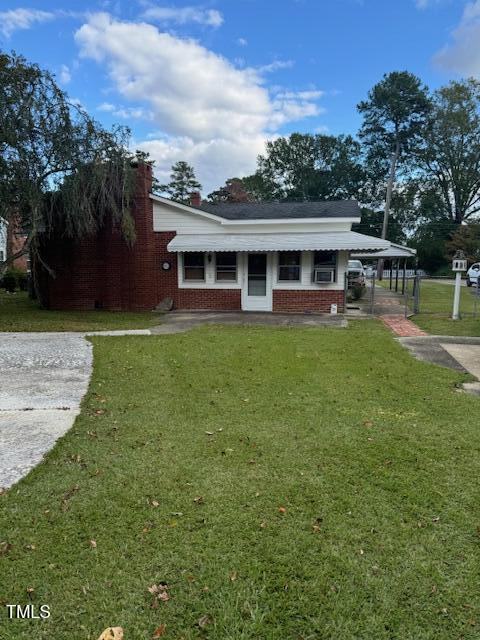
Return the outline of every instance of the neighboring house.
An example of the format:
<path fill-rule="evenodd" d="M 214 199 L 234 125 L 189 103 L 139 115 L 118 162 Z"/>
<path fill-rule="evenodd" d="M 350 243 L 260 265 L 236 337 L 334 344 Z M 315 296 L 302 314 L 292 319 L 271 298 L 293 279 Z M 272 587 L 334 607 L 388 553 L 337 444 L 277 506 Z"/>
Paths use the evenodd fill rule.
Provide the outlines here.
<path fill-rule="evenodd" d="M 0 263 L 4 262 L 8 256 L 16 253 L 22 249 L 26 240 L 26 234 L 15 226 L 15 223 L 9 222 L 2 218 L 0 218 Z M 27 255 L 23 255 L 12 262 L 9 266 L 25 271 L 29 271 L 28 257 Z"/>
<path fill-rule="evenodd" d="M 11 256 L 21 251 L 24 247 L 27 237 L 27 235 L 14 221 L 9 225 L 7 237 L 7 253 Z M 12 267 L 25 272 L 30 272 L 29 255 L 27 254 L 23 254 L 12 262 Z"/>
<path fill-rule="evenodd" d="M 52 308 L 153 309 L 163 298 L 172 298 L 175 309 L 311 312 L 329 312 L 333 303 L 341 313 L 344 306 L 345 275 L 350 251 L 377 251 L 389 248 L 390 242 L 352 232 L 351 225 L 360 220 L 360 210 L 356 201 L 284 203 L 201 204 L 197 195 L 188 206 L 151 194 L 151 167 L 141 164 L 138 168 L 139 179 L 134 211 L 137 239 L 132 249 L 126 246 L 117 230 L 108 225 L 95 235 L 78 242 L 56 237 L 45 238 L 42 254 L 43 259 L 56 274 L 52 277 L 43 269 L 41 277 L 44 302 Z"/>

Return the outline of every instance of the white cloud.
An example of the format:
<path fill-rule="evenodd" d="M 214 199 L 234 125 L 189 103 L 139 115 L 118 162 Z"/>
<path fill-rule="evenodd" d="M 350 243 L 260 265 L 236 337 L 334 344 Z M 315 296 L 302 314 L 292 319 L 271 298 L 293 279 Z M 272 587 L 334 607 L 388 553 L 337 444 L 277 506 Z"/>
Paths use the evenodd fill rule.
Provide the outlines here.
<path fill-rule="evenodd" d="M 112 114 L 117 117 L 126 120 L 134 119 L 151 120 L 153 119 L 153 114 L 151 111 L 147 110 L 142 107 L 120 107 L 115 109 Z"/>
<path fill-rule="evenodd" d="M 305 91 L 299 91 L 295 92 L 291 91 L 279 92 L 276 97 L 279 98 L 289 100 L 295 99 L 306 100 L 315 100 L 321 98 L 324 94 L 324 92 L 319 90 L 307 90 Z"/>
<path fill-rule="evenodd" d="M 132 119 L 138 119 L 151 120 L 153 117 L 153 113 L 141 107 L 131 107 L 117 106 L 114 104 L 107 102 L 103 102 L 95 108 L 100 112 L 109 113 L 118 118 L 127 120 Z"/>
<path fill-rule="evenodd" d="M 243 46 L 243 47 L 248 45 L 248 41 L 245 38 L 241 37 L 236 40 L 238 41 L 236 41 L 239 46 Z"/>
<path fill-rule="evenodd" d="M 153 20 L 161 22 L 171 22 L 179 24 L 184 24 L 192 22 L 209 26 L 216 28 L 222 25 L 223 21 L 223 16 L 219 11 L 212 9 L 204 9 L 190 6 L 184 7 L 169 7 L 151 6 L 144 11 L 142 17 L 149 20 Z"/>
<path fill-rule="evenodd" d="M 0 13 L 0 32 L 4 37 L 9 38 L 16 30 L 24 30 L 32 28 L 37 23 L 42 23 L 54 19 L 55 15 L 54 13 L 41 10 L 31 9 L 20 8 L 1 12 Z"/>
<path fill-rule="evenodd" d="M 444 1 L 442 0 L 415 0 L 415 4 L 417 9 L 423 10 L 428 8 L 433 5 L 439 4 Z"/>
<path fill-rule="evenodd" d="M 112 83 L 123 99 L 135 104 L 146 105 L 144 113 L 135 115 L 150 118 L 158 131 L 157 138 L 142 142 L 136 141 L 136 146 L 150 152 L 157 161 L 158 173 L 168 175 L 172 163 L 183 158 L 195 166 L 199 179 L 207 189 L 218 186 L 228 177 L 250 173 L 255 169 L 256 156 L 264 150 L 265 140 L 273 135 L 283 124 L 322 113 L 316 101 L 321 95 L 320 91 L 290 92 L 284 90 L 271 93 L 266 87 L 260 71 L 249 68 L 239 69 L 226 59 L 190 39 L 183 39 L 160 31 L 152 25 L 144 23 L 121 22 L 104 13 L 96 13 L 74 34 L 81 56 L 91 58 L 106 66 Z M 105 102 L 99 110 L 120 113 L 120 108 Z M 135 113 L 126 111 L 121 115 L 134 117 Z"/>
<path fill-rule="evenodd" d="M 436 54 L 434 58 L 435 62 L 445 69 L 456 72 L 462 75 L 480 77 L 480 0 L 475 0 L 474 2 L 470 2 L 466 5 L 460 22 L 451 35 L 451 41 Z"/>
<path fill-rule="evenodd" d="M 106 102 L 102 102 L 97 108 L 98 111 L 105 112 L 111 112 L 115 111 L 116 108 L 114 104 Z"/>
<path fill-rule="evenodd" d="M 71 74 L 70 70 L 68 66 L 64 64 L 62 64 L 60 69 L 59 78 L 60 82 L 65 85 L 66 84 L 68 84 L 71 80 Z"/>
<path fill-rule="evenodd" d="M 290 60 L 283 61 L 281 60 L 276 60 L 271 63 L 261 66 L 257 69 L 259 73 L 270 73 L 282 69 L 290 68 L 294 66 L 294 61 Z"/>

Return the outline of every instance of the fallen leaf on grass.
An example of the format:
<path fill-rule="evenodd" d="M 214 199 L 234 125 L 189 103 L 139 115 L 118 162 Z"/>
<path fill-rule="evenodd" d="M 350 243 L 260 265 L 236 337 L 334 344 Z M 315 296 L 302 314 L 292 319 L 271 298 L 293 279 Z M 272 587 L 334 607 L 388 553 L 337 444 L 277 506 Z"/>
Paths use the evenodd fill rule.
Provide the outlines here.
<path fill-rule="evenodd" d="M 28 550 L 35 550 L 36 548 L 35 544 L 28 544 L 24 547 Z"/>
<path fill-rule="evenodd" d="M 204 500 L 203 496 L 198 496 L 193 499 L 193 501 L 194 503 L 199 504 L 204 504 Z"/>
<path fill-rule="evenodd" d="M 122 627 L 109 627 L 103 631 L 103 633 L 99 636 L 98 640 L 123 640 L 124 636 Z"/>
<path fill-rule="evenodd" d="M 363 423 L 364 426 L 367 427 L 371 427 L 373 426 L 373 422 L 370 420 L 365 420 Z"/>
<path fill-rule="evenodd" d="M 281 506 L 278 509 L 279 513 L 284 514 L 285 514 L 287 510 L 286 509 L 285 507 Z"/>
<path fill-rule="evenodd" d="M 164 602 L 169 601 L 170 597 L 168 593 L 168 585 L 165 583 L 161 583 L 157 584 L 154 584 L 147 588 L 150 593 L 155 597 L 151 605 L 152 608 L 156 608 L 158 605 L 157 600 Z"/>
<path fill-rule="evenodd" d="M 160 504 L 157 500 L 150 500 L 150 505 L 155 508 L 159 507 L 159 503 Z"/>
<path fill-rule="evenodd" d="M 203 616 L 198 620 L 198 626 L 202 629 L 204 629 L 207 625 L 212 623 L 213 621 L 212 617 L 208 614 Z"/>
<path fill-rule="evenodd" d="M 12 546 L 11 544 L 6 541 L 0 541 L 0 555 L 5 555 L 11 550 Z"/>
<path fill-rule="evenodd" d="M 63 500 L 67 500 L 71 498 L 78 490 L 79 492 L 80 486 L 77 484 L 76 484 L 69 489 L 63 494 Z"/>
<path fill-rule="evenodd" d="M 91 548 L 96 549 L 97 547 L 97 542 L 94 540 L 92 538 L 89 542 Z"/>
<path fill-rule="evenodd" d="M 152 636 L 152 640 L 155 639 L 159 638 L 165 634 L 166 632 L 166 626 L 165 624 L 161 624 L 154 632 Z"/>
<path fill-rule="evenodd" d="M 232 582 L 238 579 L 238 573 L 235 571 L 234 571 L 230 573 L 229 577 Z"/>
<path fill-rule="evenodd" d="M 319 533 L 321 532 L 322 518 L 317 518 L 312 526 L 312 529 L 314 533 Z"/>

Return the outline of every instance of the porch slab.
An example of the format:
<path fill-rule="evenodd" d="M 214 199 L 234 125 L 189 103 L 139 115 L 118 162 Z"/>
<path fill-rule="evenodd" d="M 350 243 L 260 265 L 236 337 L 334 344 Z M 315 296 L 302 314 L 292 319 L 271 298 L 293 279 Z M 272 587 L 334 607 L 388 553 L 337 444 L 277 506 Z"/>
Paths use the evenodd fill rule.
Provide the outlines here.
<path fill-rule="evenodd" d="M 285 314 L 250 312 L 193 312 L 172 312 L 165 316 L 165 321 L 160 325 L 150 330 L 152 334 L 171 334 L 185 332 L 197 326 L 208 324 L 262 325 L 267 326 L 302 327 L 320 327 L 343 328 L 349 326 L 346 319 L 343 315 L 314 314 Z"/>

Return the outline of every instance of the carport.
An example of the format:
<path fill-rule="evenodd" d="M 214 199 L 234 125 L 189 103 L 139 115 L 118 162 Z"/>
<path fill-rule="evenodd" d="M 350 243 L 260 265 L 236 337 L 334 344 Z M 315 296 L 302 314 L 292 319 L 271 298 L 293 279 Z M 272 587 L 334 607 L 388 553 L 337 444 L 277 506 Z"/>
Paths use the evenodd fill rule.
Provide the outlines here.
<path fill-rule="evenodd" d="M 381 251 L 375 252 L 374 256 L 370 253 L 351 253 L 351 259 L 370 260 L 374 257 L 377 262 L 377 268 L 379 260 L 388 261 L 390 266 L 389 273 L 389 289 L 399 291 L 400 270 L 401 272 L 401 293 L 404 294 L 406 285 L 406 275 L 408 260 L 415 259 L 417 253 L 415 249 L 394 243 L 393 242 L 389 248 Z"/>

